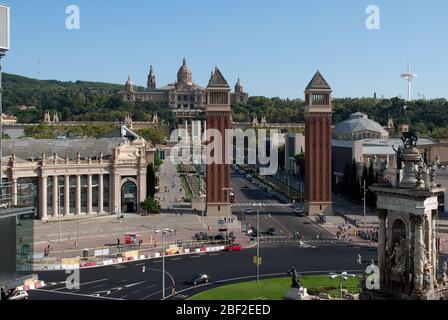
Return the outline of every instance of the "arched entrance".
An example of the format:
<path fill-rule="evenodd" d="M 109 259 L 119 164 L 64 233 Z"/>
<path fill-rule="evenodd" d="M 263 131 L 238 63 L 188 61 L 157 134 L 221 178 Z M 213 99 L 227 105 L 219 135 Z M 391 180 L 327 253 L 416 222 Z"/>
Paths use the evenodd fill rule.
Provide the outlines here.
<path fill-rule="evenodd" d="M 126 213 L 137 213 L 137 186 L 135 182 L 130 180 L 126 180 L 122 185 L 121 190 L 121 212 Z"/>

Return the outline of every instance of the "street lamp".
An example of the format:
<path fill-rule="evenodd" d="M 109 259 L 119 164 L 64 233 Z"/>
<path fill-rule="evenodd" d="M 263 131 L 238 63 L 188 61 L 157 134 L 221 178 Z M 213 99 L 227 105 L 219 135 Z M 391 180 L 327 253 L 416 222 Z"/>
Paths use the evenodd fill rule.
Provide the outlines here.
<path fill-rule="evenodd" d="M 230 188 L 225 187 L 221 189 L 226 192 L 226 194 L 227 202 L 230 203 L 230 191 L 234 189 L 230 187 Z M 229 244 L 229 224 L 230 216 L 231 208 L 228 212 L 227 221 L 227 244 Z"/>
<path fill-rule="evenodd" d="M 366 226 L 366 191 L 367 193 L 366 186 L 366 181 L 364 178 L 363 183 L 363 227 L 365 230 Z"/>
<path fill-rule="evenodd" d="M 347 278 L 352 278 L 356 276 L 357 275 L 347 273 L 346 271 L 343 272 L 339 274 L 337 273 L 330 273 L 329 276 L 332 279 L 338 278 L 339 276 L 340 282 L 340 300 L 342 300 L 342 299 L 343 281 L 349 279 Z"/>
<path fill-rule="evenodd" d="M 166 227 L 165 229 L 163 229 L 161 233 L 162 237 L 162 300 L 166 299 L 165 298 L 165 273 L 166 275 L 165 266 L 165 253 L 164 240 L 165 234 L 171 232 L 169 229 L 168 231 Z M 172 278 L 173 282 L 174 284 L 174 280 Z"/>

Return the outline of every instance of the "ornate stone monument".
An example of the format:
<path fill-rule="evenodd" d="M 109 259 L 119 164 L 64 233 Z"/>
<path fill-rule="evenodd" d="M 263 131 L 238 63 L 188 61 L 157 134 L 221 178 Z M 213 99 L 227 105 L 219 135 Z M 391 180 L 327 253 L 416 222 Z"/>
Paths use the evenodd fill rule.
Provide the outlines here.
<path fill-rule="evenodd" d="M 295 268 L 294 266 L 292 269 L 288 271 L 288 275 L 292 276 L 292 281 L 291 288 L 287 291 L 283 297 L 284 300 L 303 300 L 307 298 L 309 296 L 307 292 L 307 289 L 303 287 L 301 281 L 300 282 L 300 277 Z"/>
<path fill-rule="evenodd" d="M 402 140 L 404 144 L 397 149 L 398 166 L 397 181 L 394 186 L 384 178 L 384 170 L 378 168 L 379 183 L 370 188 L 377 196 L 377 205 L 379 217 L 378 246 L 379 282 L 380 286 L 379 290 L 364 290 L 362 297 L 373 299 L 409 299 L 428 300 L 445 298 L 448 292 L 448 288 L 443 284 L 448 282 L 438 275 L 437 270 L 438 260 L 435 233 L 438 208 L 438 197 L 446 190 L 439 185 L 435 185 L 434 178 L 438 165 L 437 159 L 430 166 L 426 163 L 416 146 L 418 138 L 415 132 L 404 133 Z"/>

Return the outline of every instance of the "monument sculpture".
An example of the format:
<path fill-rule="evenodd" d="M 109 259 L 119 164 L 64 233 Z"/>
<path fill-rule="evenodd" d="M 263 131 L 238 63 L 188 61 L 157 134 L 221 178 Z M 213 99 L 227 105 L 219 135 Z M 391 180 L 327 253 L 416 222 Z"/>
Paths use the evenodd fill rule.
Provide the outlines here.
<path fill-rule="evenodd" d="M 306 288 L 304 288 L 300 279 L 300 275 L 297 272 L 295 267 L 294 267 L 287 271 L 287 275 L 291 276 L 291 280 L 292 282 L 291 287 L 285 294 L 283 298 L 286 300 L 303 300 L 307 298 L 309 296 Z"/>
<path fill-rule="evenodd" d="M 403 134 L 402 145 L 395 149 L 397 156 L 397 180 L 394 186 L 385 179 L 380 179 L 378 183 L 369 188 L 377 195 L 377 207 L 379 219 L 378 243 L 379 289 L 364 289 L 361 298 L 368 299 L 414 299 L 421 300 L 444 299 L 448 297 L 448 284 L 446 272 L 442 275 L 437 273 L 439 263 L 437 251 L 436 222 L 438 216 L 439 204 L 438 197 L 445 192 L 445 188 L 435 184 L 435 176 L 441 161 L 437 157 L 432 163 L 428 164 L 426 154 L 422 155 L 417 148 L 418 134 L 412 130 Z M 378 176 L 384 176 L 385 165 L 376 163 L 376 168 Z"/>

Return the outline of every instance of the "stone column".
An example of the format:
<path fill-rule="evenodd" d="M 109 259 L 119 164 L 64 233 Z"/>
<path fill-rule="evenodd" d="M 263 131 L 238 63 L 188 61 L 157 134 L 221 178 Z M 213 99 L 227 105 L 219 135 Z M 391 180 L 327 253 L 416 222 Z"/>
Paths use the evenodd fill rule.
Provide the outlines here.
<path fill-rule="evenodd" d="M 100 174 L 98 176 L 98 214 L 102 214 L 104 210 L 103 203 L 104 205 L 104 187 L 103 176 L 104 175 Z"/>
<path fill-rule="evenodd" d="M 92 194 L 93 196 L 92 187 L 92 175 L 89 174 L 87 177 L 87 214 L 92 214 Z"/>
<path fill-rule="evenodd" d="M 423 285 L 424 259 L 425 259 L 424 252 L 423 226 L 423 216 L 413 216 L 414 226 L 415 226 L 414 237 L 414 257 L 413 255 L 414 263 L 414 289 L 419 291 L 423 289 Z"/>
<path fill-rule="evenodd" d="M 57 216 L 59 213 L 59 209 L 60 205 L 59 201 L 60 199 L 59 195 L 58 180 L 58 176 L 53 176 L 52 179 L 53 184 L 52 187 L 53 192 L 52 193 L 52 200 L 53 216 Z"/>
<path fill-rule="evenodd" d="M 70 176 L 68 175 L 67 174 L 64 178 L 64 215 L 67 216 L 70 214 Z"/>
<path fill-rule="evenodd" d="M 379 210 L 378 215 L 379 219 L 378 240 L 378 261 L 380 272 L 380 286 L 381 290 L 384 287 L 386 280 L 386 226 L 387 210 Z"/>
<path fill-rule="evenodd" d="M 431 242 L 429 250 L 432 250 L 431 254 L 430 252 L 431 258 L 431 264 L 433 267 L 433 271 L 432 275 L 433 279 L 436 279 L 437 272 L 436 271 L 437 260 L 436 258 L 438 253 L 437 250 L 437 243 L 438 239 L 436 238 L 437 224 L 438 214 L 438 210 L 434 210 L 432 211 L 431 220 L 430 231 L 429 231 L 431 235 Z"/>
<path fill-rule="evenodd" d="M 12 191 L 11 189 L 12 197 L 12 204 L 13 206 L 17 206 L 18 204 L 18 187 L 17 178 L 13 178 L 12 181 Z"/>
<path fill-rule="evenodd" d="M 43 221 L 48 219 L 47 214 L 47 177 L 42 175 L 39 179 L 39 193 L 40 197 L 39 201 L 40 211 L 40 217 Z"/>
<path fill-rule="evenodd" d="M 112 200 L 111 205 L 113 209 L 115 214 L 121 214 L 121 176 L 117 174 L 113 174 L 109 176 L 113 179 L 111 179 L 111 186 L 110 191 Z"/>
<path fill-rule="evenodd" d="M 146 173 L 146 171 L 144 167 L 143 166 L 140 170 L 138 182 L 138 188 L 139 190 L 137 192 L 137 209 L 140 214 L 141 209 L 140 208 L 140 203 L 146 200 L 147 192 Z"/>
<path fill-rule="evenodd" d="M 79 215 L 81 214 L 81 177 L 82 176 L 78 175 L 76 177 L 76 214 Z"/>

